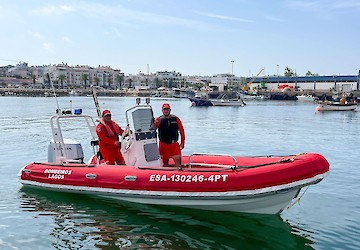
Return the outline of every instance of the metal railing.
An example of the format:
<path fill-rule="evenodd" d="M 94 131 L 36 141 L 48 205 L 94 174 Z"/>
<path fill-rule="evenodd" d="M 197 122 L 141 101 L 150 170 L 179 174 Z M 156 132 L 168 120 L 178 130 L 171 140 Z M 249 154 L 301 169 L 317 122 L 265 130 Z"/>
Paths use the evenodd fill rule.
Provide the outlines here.
<path fill-rule="evenodd" d="M 201 153 L 193 153 L 189 156 L 188 160 L 188 164 L 189 168 L 194 167 L 192 166 L 210 167 L 217 167 L 233 169 L 237 167 L 238 167 L 237 159 L 234 156 L 226 154 L 219 154 Z M 192 162 L 192 157 L 194 156 L 211 156 L 209 157 L 218 156 L 222 156 L 231 158 L 234 162 L 233 165 L 222 164 L 212 163 L 206 163 L 196 162 Z"/>

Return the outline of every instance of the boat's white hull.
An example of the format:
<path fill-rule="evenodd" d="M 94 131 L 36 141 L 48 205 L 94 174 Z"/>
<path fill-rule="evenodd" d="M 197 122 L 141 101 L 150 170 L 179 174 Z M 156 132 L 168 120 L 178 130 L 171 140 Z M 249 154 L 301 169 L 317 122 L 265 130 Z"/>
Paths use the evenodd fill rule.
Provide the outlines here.
<path fill-rule="evenodd" d="M 211 99 L 210 102 L 211 102 L 213 106 L 244 106 L 244 103 L 241 99 L 237 100 L 217 100 Z"/>
<path fill-rule="evenodd" d="M 298 101 L 304 101 L 311 102 L 315 102 L 316 98 L 317 97 L 311 96 L 299 95 L 301 96 L 296 96 Z"/>
<path fill-rule="evenodd" d="M 284 210 L 289 204 L 298 194 L 301 188 L 297 188 L 293 189 L 280 192 L 275 192 L 257 196 L 251 196 L 239 197 L 235 199 L 228 199 L 221 197 L 210 199 L 209 198 L 197 197 L 182 199 L 175 197 L 169 198 L 153 197 L 150 199 L 142 197 L 117 197 L 121 200 L 132 202 L 147 204 L 168 205 L 198 209 L 216 211 L 244 212 L 247 213 L 272 214 L 277 214 Z"/>
<path fill-rule="evenodd" d="M 261 95 L 255 96 L 257 95 L 241 95 L 242 99 L 247 100 L 262 100 L 266 99 L 265 96 Z"/>
<path fill-rule="evenodd" d="M 272 214 L 277 214 L 284 210 L 298 194 L 302 187 L 317 183 L 323 179 L 326 174 L 322 174 L 312 178 L 282 185 L 253 190 L 220 192 L 186 192 L 164 191 L 130 190 L 80 186 L 63 185 L 35 182 L 36 181 L 21 180 L 23 185 L 43 189 L 60 191 L 77 193 L 94 194 L 126 201 L 145 204 L 164 205 L 168 205 L 215 211 L 226 211 L 251 213 Z"/>
<path fill-rule="evenodd" d="M 319 104 L 316 109 L 318 111 L 353 111 L 357 108 L 357 104 L 347 104 L 343 105 L 339 104 Z"/>

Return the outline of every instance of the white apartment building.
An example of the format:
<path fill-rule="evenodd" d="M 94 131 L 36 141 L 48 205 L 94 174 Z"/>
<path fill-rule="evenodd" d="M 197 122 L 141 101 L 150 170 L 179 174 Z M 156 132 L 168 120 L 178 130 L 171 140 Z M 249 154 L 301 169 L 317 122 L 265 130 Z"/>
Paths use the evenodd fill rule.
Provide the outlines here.
<path fill-rule="evenodd" d="M 186 81 L 185 77 L 182 77 L 181 73 L 174 71 L 158 71 L 157 70 L 156 75 L 162 79 L 165 88 L 166 87 L 170 87 L 168 88 L 176 87 L 180 88 L 184 86 L 185 86 Z"/>
<path fill-rule="evenodd" d="M 91 67 L 86 65 L 82 65 L 70 66 L 66 64 L 60 64 L 56 65 L 45 67 L 41 81 L 45 86 L 49 76 L 55 88 L 88 88 L 92 85 L 99 86 L 108 89 L 113 89 L 120 88 L 120 84 L 123 85 L 124 83 L 124 73 L 121 73 L 120 70 L 113 69 L 108 66 L 100 66 L 96 68 Z"/>
<path fill-rule="evenodd" d="M 21 63 L 16 64 L 16 66 L 8 69 L 7 72 L 6 76 L 19 76 L 25 78 L 30 76 L 29 67 L 28 68 L 28 63 L 23 62 L 19 62 Z"/>
<path fill-rule="evenodd" d="M 211 79 L 211 84 L 210 82 L 209 87 L 213 88 L 215 90 L 220 91 L 224 91 L 233 86 L 241 86 L 241 85 L 243 81 L 241 77 L 238 77 L 232 74 L 216 74 L 218 75 L 214 75 Z"/>

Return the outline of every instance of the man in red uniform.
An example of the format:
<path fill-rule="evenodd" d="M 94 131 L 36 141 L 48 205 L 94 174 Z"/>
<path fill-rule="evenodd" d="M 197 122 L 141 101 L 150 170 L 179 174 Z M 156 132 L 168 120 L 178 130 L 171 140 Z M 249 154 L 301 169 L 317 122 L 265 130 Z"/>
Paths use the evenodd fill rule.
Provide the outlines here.
<path fill-rule="evenodd" d="M 111 112 L 108 110 L 104 110 L 102 113 L 102 118 L 99 119 L 99 123 L 96 128 L 96 132 L 99 140 L 99 149 L 102 156 L 107 164 L 113 165 L 117 164 L 118 165 L 124 165 L 125 163 L 122 155 L 120 151 L 120 146 L 119 137 L 124 131 L 116 122 L 112 121 L 111 116 Z"/>
<path fill-rule="evenodd" d="M 171 110 L 170 106 L 167 102 L 162 105 L 162 111 L 163 115 L 157 118 L 156 117 L 155 125 L 158 130 L 159 140 L 159 150 L 163 163 L 164 168 L 170 165 L 168 163 L 170 158 L 174 159 L 175 167 L 181 167 L 181 151 L 184 147 L 185 143 L 185 132 L 181 120 L 176 116 L 170 114 Z M 179 135 L 180 131 L 181 140 L 180 144 L 178 143 Z"/>

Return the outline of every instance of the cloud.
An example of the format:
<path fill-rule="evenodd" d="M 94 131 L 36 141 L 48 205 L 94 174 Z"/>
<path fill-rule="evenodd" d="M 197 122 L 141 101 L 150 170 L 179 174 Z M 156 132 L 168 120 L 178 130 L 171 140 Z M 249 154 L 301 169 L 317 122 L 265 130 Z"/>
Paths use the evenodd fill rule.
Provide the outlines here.
<path fill-rule="evenodd" d="M 310 10 L 320 11 L 339 10 L 339 9 L 348 10 L 360 9 L 360 2 L 358 1 L 348 1 L 328 0 L 324 0 L 322 1 L 289 1 L 288 0 L 287 5 L 292 8 Z"/>
<path fill-rule="evenodd" d="M 212 18 L 220 19 L 225 20 L 240 22 L 252 23 L 255 21 L 247 19 L 246 19 L 235 17 L 221 15 L 210 13 L 201 12 L 197 11 L 194 11 L 196 14 Z"/>
<path fill-rule="evenodd" d="M 267 16 L 264 18 L 270 21 L 281 22 L 285 21 L 284 20 L 276 17 L 271 16 Z"/>
<path fill-rule="evenodd" d="M 349 9 L 360 8 L 360 2 L 356 1 L 357 2 L 352 1 L 348 2 L 342 1 L 338 1 L 340 2 L 336 2 L 330 6 L 332 7 L 330 8 L 337 9 Z"/>
<path fill-rule="evenodd" d="M 35 32 L 29 31 L 30 35 L 35 38 L 39 39 L 43 37 L 42 36 L 39 32 Z"/>
<path fill-rule="evenodd" d="M 117 37 L 124 37 L 122 33 L 115 27 L 110 27 L 110 31 L 106 31 L 105 34 L 108 35 L 113 35 Z"/>
<path fill-rule="evenodd" d="M 55 53 L 55 46 L 53 44 L 46 42 L 45 41 L 42 45 L 42 46 L 44 49 L 45 50 L 48 52 L 53 53 L 51 54 Z"/>
<path fill-rule="evenodd" d="M 181 26 L 188 28 L 204 30 L 213 30 L 218 28 L 219 26 L 195 20 L 183 18 L 167 15 L 163 15 L 150 12 L 140 11 L 123 7 L 122 5 L 109 6 L 104 4 L 98 3 L 81 2 L 76 5 L 76 10 L 77 8 L 79 14 L 89 17 L 93 19 L 98 19 L 110 23 L 127 27 L 134 28 L 145 25 L 151 25 L 151 24 L 168 26 L 173 25 Z M 113 30 L 115 33 L 117 32 Z"/>
<path fill-rule="evenodd" d="M 289 1 L 288 4 L 288 6 L 295 8 L 297 8 L 310 9 L 315 7 L 316 8 L 318 7 L 319 3 L 318 1 Z"/>
<path fill-rule="evenodd" d="M 36 15 L 44 16 L 55 15 L 60 15 L 65 14 L 76 11 L 76 9 L 74 6 L 68 5 L 50 5 L 36 9 L 31 10 L 30 13 Z"/>
<path fill-rule="evenodd" d="M 134 29 L 141 28 L 145 25 L 158 25 L 169 26 L 174 25 L 191 29 L 206 30 L 216 30 L 220 29 L 218 24 L 213 24 L 201 21 L 181 17 L 173 16 L 165 14 L 161 14 L 124 7 L 125 6 L 119 4 L 111 5 L 106 3 L 98 2 L 96 3 L 88 1 L 75 1 L 70 4 L 64 5 L 49 5 L 37 8 L 30 11 L 30 14 L 40 16 L 45 16 L 49 17 L 57 15 L 63 15 L 76 12 L 76 17 L 81 19 L 82 21 L 89 20 L 89 22 L 94 22 L 98 23 L 105 22 L 109 27 L 114 26 L 120 26 Z M 213 15 L 214 18 L 246 22 L 254 22 L 249 20 L 218 15 Z M 113 34 L 120 35 L 114 29 Z"/>
<path fill-rule="evenodd" d="M 60 9 L 64 11 L 65 12 L 75 12 L 76 10 L 73 6 L 67 5 L 63 5 L 59 7 L 61 8 Z"/>
<path fill-rule="evenodd" d="M 68 37 L 64 36 L 60 39 L 63 41 L 67 43 L 72 43 L 72 40 Z"/>
<path fill-rule="evenodd" d="M 192 20 L 170 16 L 156 14 L 149 12 L 139 11 L 123 7 L 122 5 L 109 5 L 101 3 L 95 3 L 83 1 L 77 1 L 70 5 L 49 5 L 31 10 L 30 13 L 34 15 L 43 16 L 61 15 L 70 13 L 77 12 L 77 15 L 92 20 L 98 20 L 129 27 L 134 25 L 134 22 L 139 22 L 149 24 L 160 24 L 167 25 L 172 24 L 193 27 L 206 27 L 210 25 Z"/>

